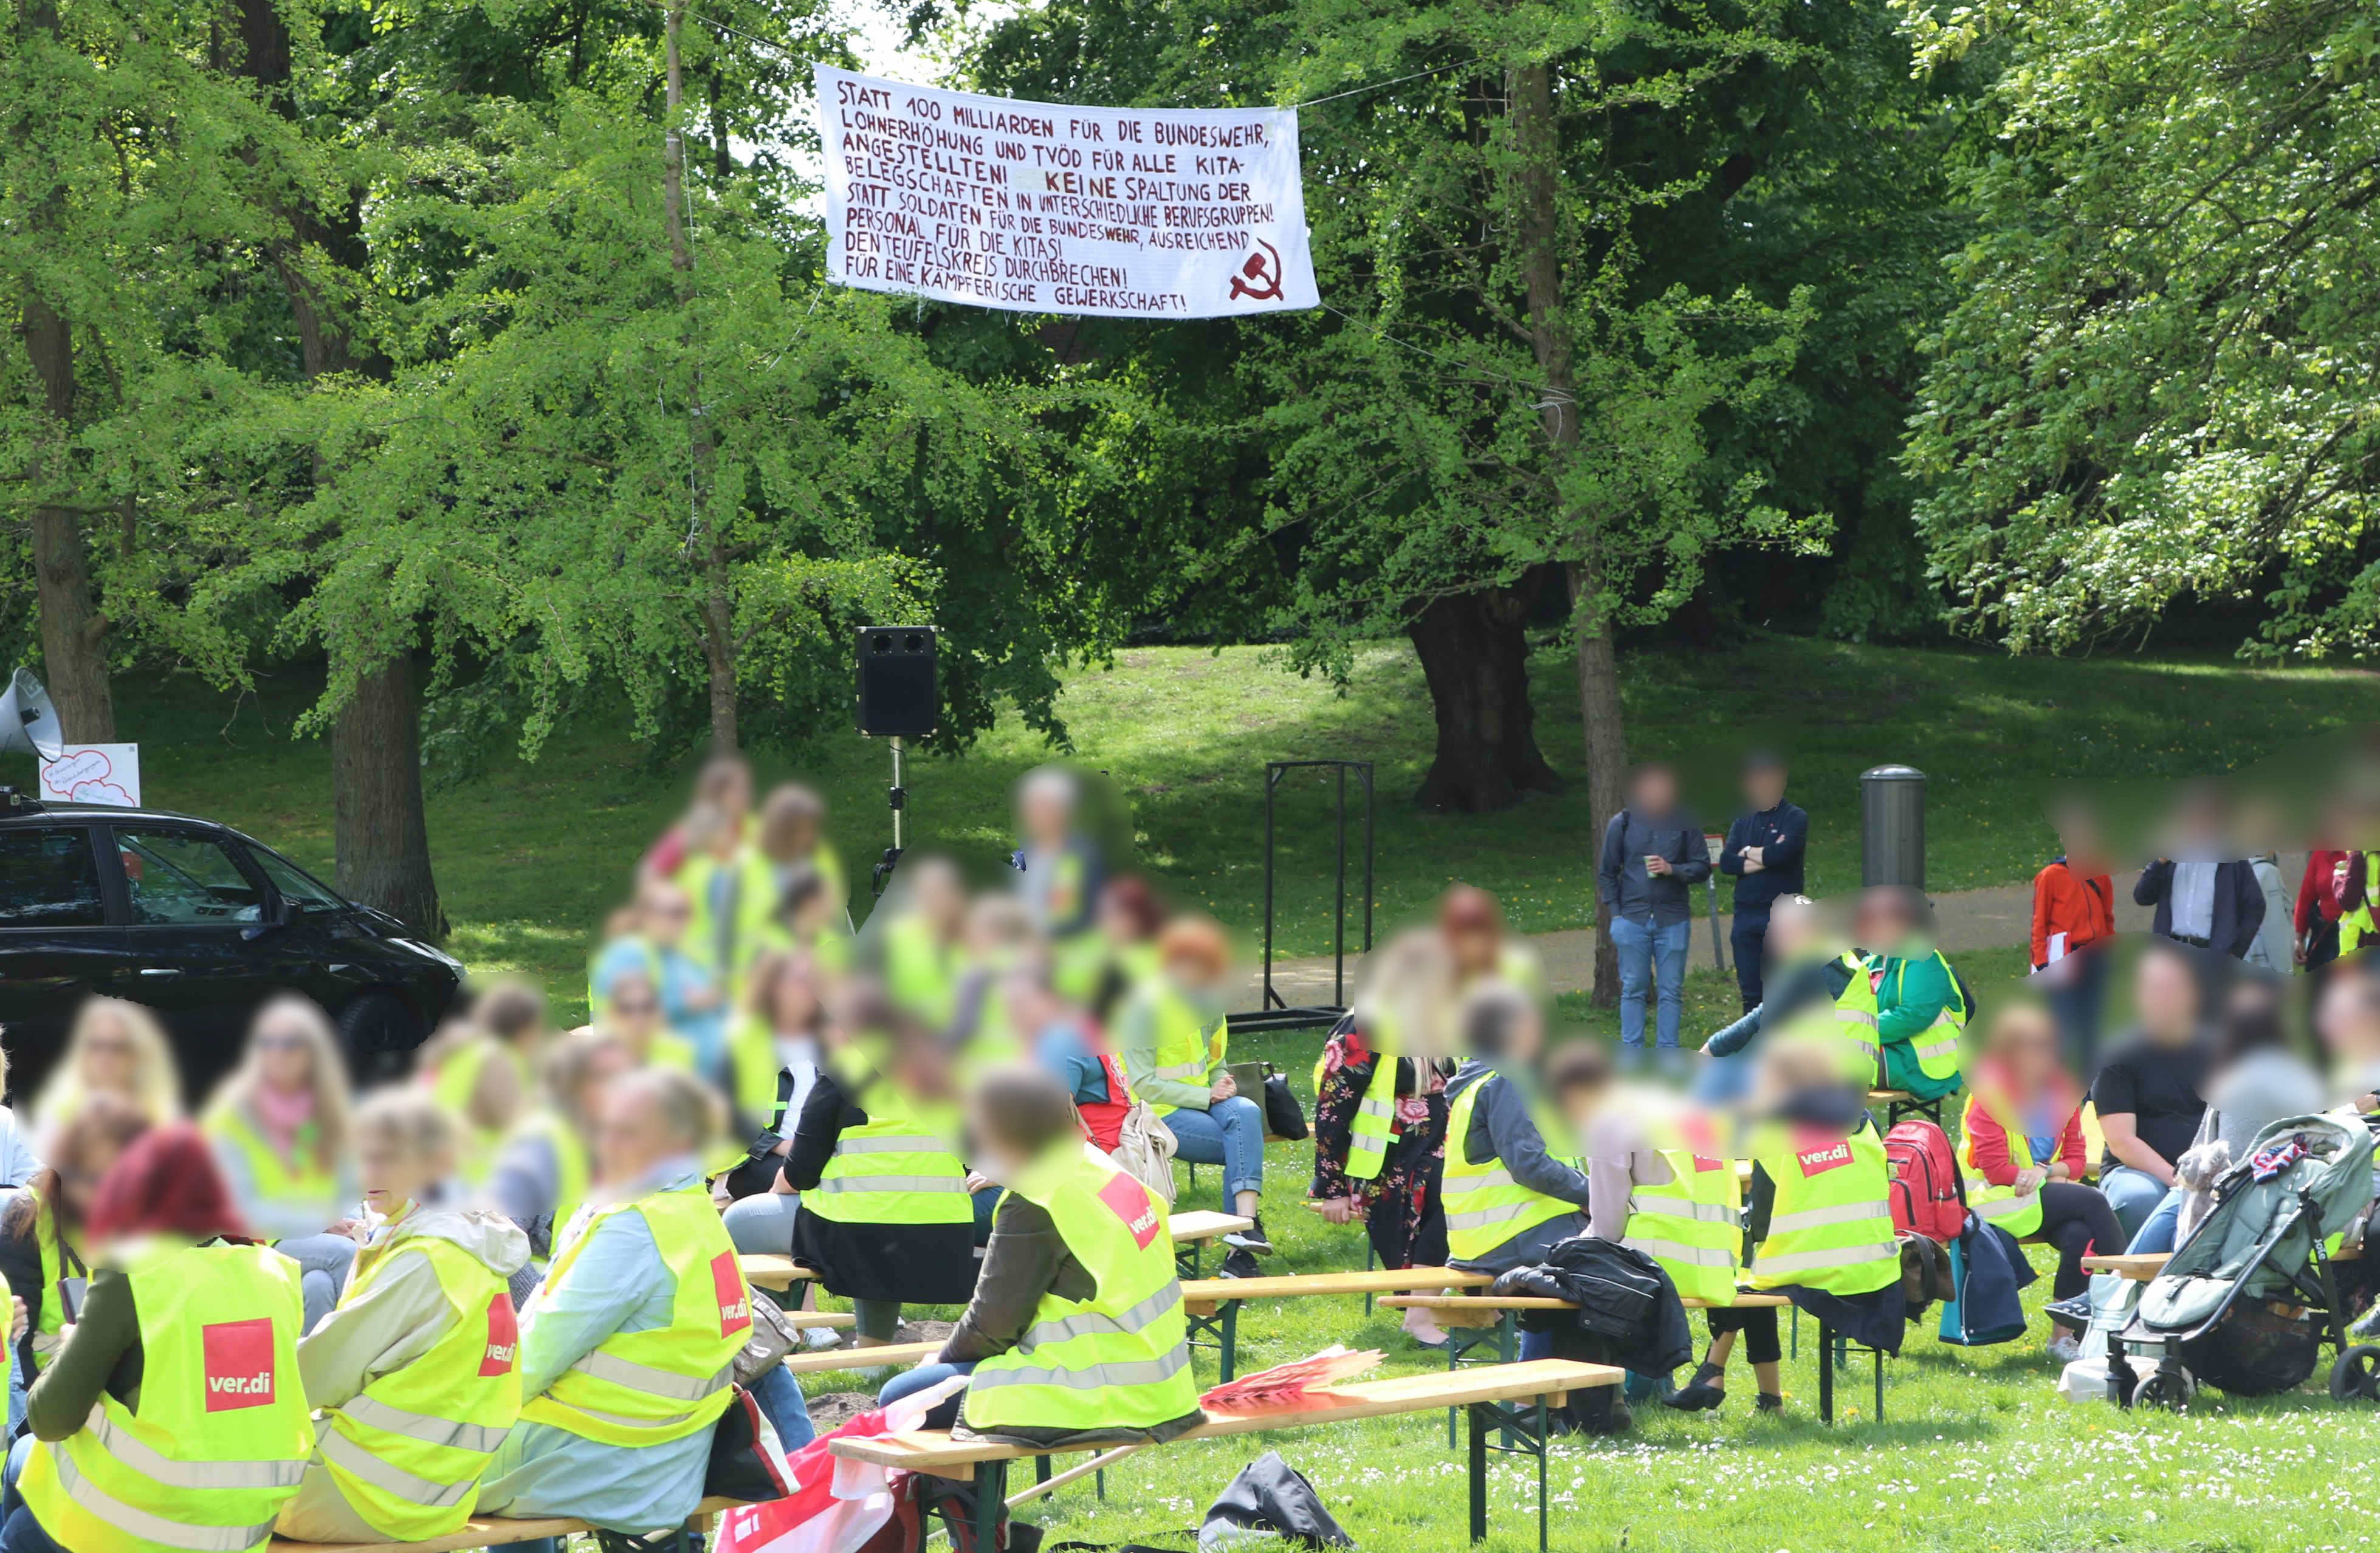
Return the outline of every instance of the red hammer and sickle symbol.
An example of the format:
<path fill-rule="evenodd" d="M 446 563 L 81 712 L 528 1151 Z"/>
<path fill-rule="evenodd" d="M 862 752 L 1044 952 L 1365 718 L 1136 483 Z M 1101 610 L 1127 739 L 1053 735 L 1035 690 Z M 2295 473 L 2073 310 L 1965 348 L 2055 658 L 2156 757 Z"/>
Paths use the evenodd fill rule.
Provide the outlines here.
<path fill-rule="evenodd" d="M 1251 252 L 1238 273 L 1232 276 L 1230 296 L 1233 300 L 1244 297 L 1253 300 L 1281 299 L 1282 293 L 1279 251 L 1269 243 L 1258 238 L 1257 242 L 1262 252 Z"/>

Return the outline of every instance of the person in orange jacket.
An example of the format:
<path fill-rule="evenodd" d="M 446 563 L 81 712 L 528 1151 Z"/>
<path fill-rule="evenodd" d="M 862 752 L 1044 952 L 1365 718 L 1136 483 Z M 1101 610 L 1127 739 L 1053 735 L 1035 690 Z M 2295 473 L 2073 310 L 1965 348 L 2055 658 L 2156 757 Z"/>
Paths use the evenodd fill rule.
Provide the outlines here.
<path fill-rule="evenodd" d="M 2083 1072 L 2090 1073 L 2095 1051 L 2106 978 L 2106 949 L 2115 933 L 2112 881 L 2105 867 L 2095 817 L 2085 806 L 2078 803 L 2064 805 L 2053 819 L 2065 851 L 2036 874 L 2034 883 L 2031 963 L 2055 1015 L 2063 1043 Z"/>

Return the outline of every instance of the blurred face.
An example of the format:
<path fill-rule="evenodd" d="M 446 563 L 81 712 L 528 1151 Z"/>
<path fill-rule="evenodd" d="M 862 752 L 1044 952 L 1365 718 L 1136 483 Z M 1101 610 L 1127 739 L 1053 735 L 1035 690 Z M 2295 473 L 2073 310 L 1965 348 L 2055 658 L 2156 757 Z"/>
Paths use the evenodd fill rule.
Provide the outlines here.
<path fill-rule="evenodd" d="M 2199 992 L 2192 970 L 2175 954 L 2159 952 L 2143 955 L 2136 970 L 2134 994 L 2136 1014 L 2144 1032 L 2167 1044 L 2180 1044 L 2195 1031 L 2199 1014 Z"/>
<path fill-rule="evenodd" d="M 1898 899 L 1889 892 L 1879 891 L 1863 896 L 1854 922 L 1855 936 L 1862 946 L 1874 950 L 1888 950 L 1909 937 L 1912 926 Z"/>
<path fill-rule="evenodd" d="M 748 770 L 738 768 L 721 778 L 717 792 L 716 801 L 720 808 L 733 820 L 740 820 L 749 810 L 754 794 Z"/>
<path fill-rule="evenodd" d="M 2101 856 L 2102 846 L 2095 818 L 2087 810 L 2078 807 L 2070 807 L 2059 812 L 2056 826 L 2061 845 L 2070 864 L 2095 865 Z"/>
<path fill-rule="evenodd" d="M 780 1031 L 808 1030 L 814 1023 L 820 1007 L 819 1001 L 807 977 L 795 971 L 779 973 L 771 986 L 769 1005 L 771 1023 Z"/>
<path fill-rule="evenodd" d="M 1019 806 L 1021 828 L 1029 838 L 1045 846 L 1055 846 L 1065 840 L 1072 824 L 1071 805 L 1062 794 L 1051 788 L 1028 788 L 1021 797 Z"/>
<path fill-rule="evenodd" d="M 608 1026 L 612 1033 L 635 1041 L 648 1039 L 659 1030 L 662 1019 L 658 994 L 650 982 L 641 977 L 626 977 L 615 984 L 610 1002 Z"/>
<path fill-rule="evenodd" d="M 674 946 L 684 939 L 691 916 L 691 903 L 685 892 L 673 886 L 653 890 L 645 903 L 641 914 L 645 935 L 662 946 Z"/>
<path fill-rule="evenodd" d="M 662 1108 L 638 1084 L 619 1084 L 607 1091 L 599 1112 L 595 1149 L 601 1179 L 615 1186 L 635 1181 L 674 1154 L 684 1151 L 682 1141 L 669 1129 Z"/>
<path fill-rule="evenodd" d="M 630 1055 L 614 1045 L 600 1048 L 589 1063 L 578 1098 L 580 1113 L 584 1115 L 601 1116 L 604 1097 L 614 1082 L 632 1067 Z"/>
<path fill-rule="evenodd" d="M 1782 801 L 1785 793 L 1787 775 L 1782 767 L 1762 767 L 1748 770 L 1743 778 L 1742 792 L 1749 806 L 1755 810 L 1768 810 Z"/>
<path fill-rule="evenodd" d="M 268 1013 L 259 1025 L 253 1038 L 261 1076 L 267 1085 L 277 1090 L 293 1093 L 310 1087 L 313 1076 L 313 1050 L 307 1024 L 292 1011 L 274 1010 Z"/>
<path fill-rule="evenodd" d="M 1799 907 L 1780 907 L 1773 912 L 1765 947 L 1766 957 L 1774 964 L 1785 964 L 1814 952 L 1817 947 L 1818 923 L 1810 909 Z"/>
<path fill-rule="evenodd" d="M 1138 941 L 1143 938 L 1138 915 L 1124 904 L 1122 898 L 1111 892 L 1103 896 L 1098 909 L 1098 924 L 1102 935 L 1111 942 L 1125 943 Z"/>
<path fill-rule="evenodd" d="M 2029 1013 L 2006 1018 L 1994 1026 L 1989 1051 L 2019 1090 L 2030 1093 L 2044 1088 L 2056 1071 L 2058 1057 L 2056 1033 L 2050 1023 Z"/>
<path fill-rule="evenodd" d="M 70 1166 L 62 1163 L 59 1167 L 61 1193 L 68 1217 L 79 1223 L 87 1218 L 98 1184 L 121 1156 L 122 1150 L 107 1143 L 97 1143 L 90 1148 L 88 1158 Z"/>
<path fill-rule="evenodd" d="M 1014 1183 L 1031 1161 L 1001 1139 L 992 1122 L 979 1103 L 969 1101 L 968 1111 L 971 1164 L 989 1180 L 1002 1183 Z"/>
<path fill-rule="evenodd" d="M 1164 963 L 1165 973 L 1177 988 L 1186 993 L 1202 994 L 1215 989 L 1220 986 L 1220 977 L 1210 957 L 1203 953 L 1184 952 L 1170 956 Z"/>
<path fill-rule="evenodd" d="M 1676 784 L 1673 775 L 1665 769 L 1652 768 L 1638 773 L 1631 787 L 1631 807 L 1643 813 L 1665 814 L 1675 805 Z"/>
<path fill-rule="evenodd" d="M 120 1015 L 111 1013 L 103 1015 L 91 1028 L 81 1047 L 79 1075 L 87 1089 L 115 1093 L 130 1093 L 138 1084 L 138 1051 L 132 1035 Z"/>
<path fill-rule="evenodd" d="M 374 1212 L 387 1218 L 399 1217 L 409 1205 L 421 1203 L 435 1177 L 431 1162 L 412 1150 L 394 1130 L 381 1126 L 361 1134 L 358 1139 L 358 1163 L 366 1203 Z"/>
<path fill-rule="evenodd" d="M 2317 1005 L 2316 1019 L 2325 1048 L 2341 1062 L 2362 1064 L 2380 1057 L 2380 1011 L 2360 976 L 2342 974 L 2331 976 Z"/>
<path fill-rule="evenodd" d="M 1544 1041 L 1544 1025 L 1542 1017 L 1532 1006 L 1515 1024 L 1512 1030 L 1508 1060 L 1514 1066 L 1521 1066 L 1534 1061 L 1542 1049 Z"/>

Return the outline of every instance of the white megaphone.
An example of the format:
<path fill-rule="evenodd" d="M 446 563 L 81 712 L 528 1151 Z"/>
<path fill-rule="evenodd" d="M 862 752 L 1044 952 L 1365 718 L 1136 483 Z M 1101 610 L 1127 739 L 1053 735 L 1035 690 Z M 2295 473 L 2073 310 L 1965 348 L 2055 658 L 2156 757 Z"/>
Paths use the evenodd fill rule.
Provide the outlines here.
<path fill-rule="evenodd" d="M 5 694 L 0 694 L 0 753 L 31 753 L 47 761 L 58 759 L 63 754 L 62 727 L 53 703 L 38 678 L 30 671 L 20 667 L 14 672 Z"/>

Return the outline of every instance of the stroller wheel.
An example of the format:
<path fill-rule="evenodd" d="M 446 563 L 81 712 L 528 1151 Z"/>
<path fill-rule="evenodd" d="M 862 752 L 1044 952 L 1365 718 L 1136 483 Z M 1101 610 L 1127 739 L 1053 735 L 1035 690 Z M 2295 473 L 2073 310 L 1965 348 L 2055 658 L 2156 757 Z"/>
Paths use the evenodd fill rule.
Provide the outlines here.
<path fill-rule="evenodd" d="M 2155 1406 L 2177 1410 L 2186 1407 L 2194 1398 L 2198 1388 L 2195 1378 L 2187 1368 L 2178 1365 L 2163 1365 L 2140 1379 L 2132 1394 L 2132 1404 L 2136 1407 Z"/>
<path fill-rule="evenodd" d="M 2380 1401 L 2380 1346 L 2359 1343 L 2341 1352 L 2332 1369 L 2329 1381 L 2329 1392 L 2337 1401 Z"/>

